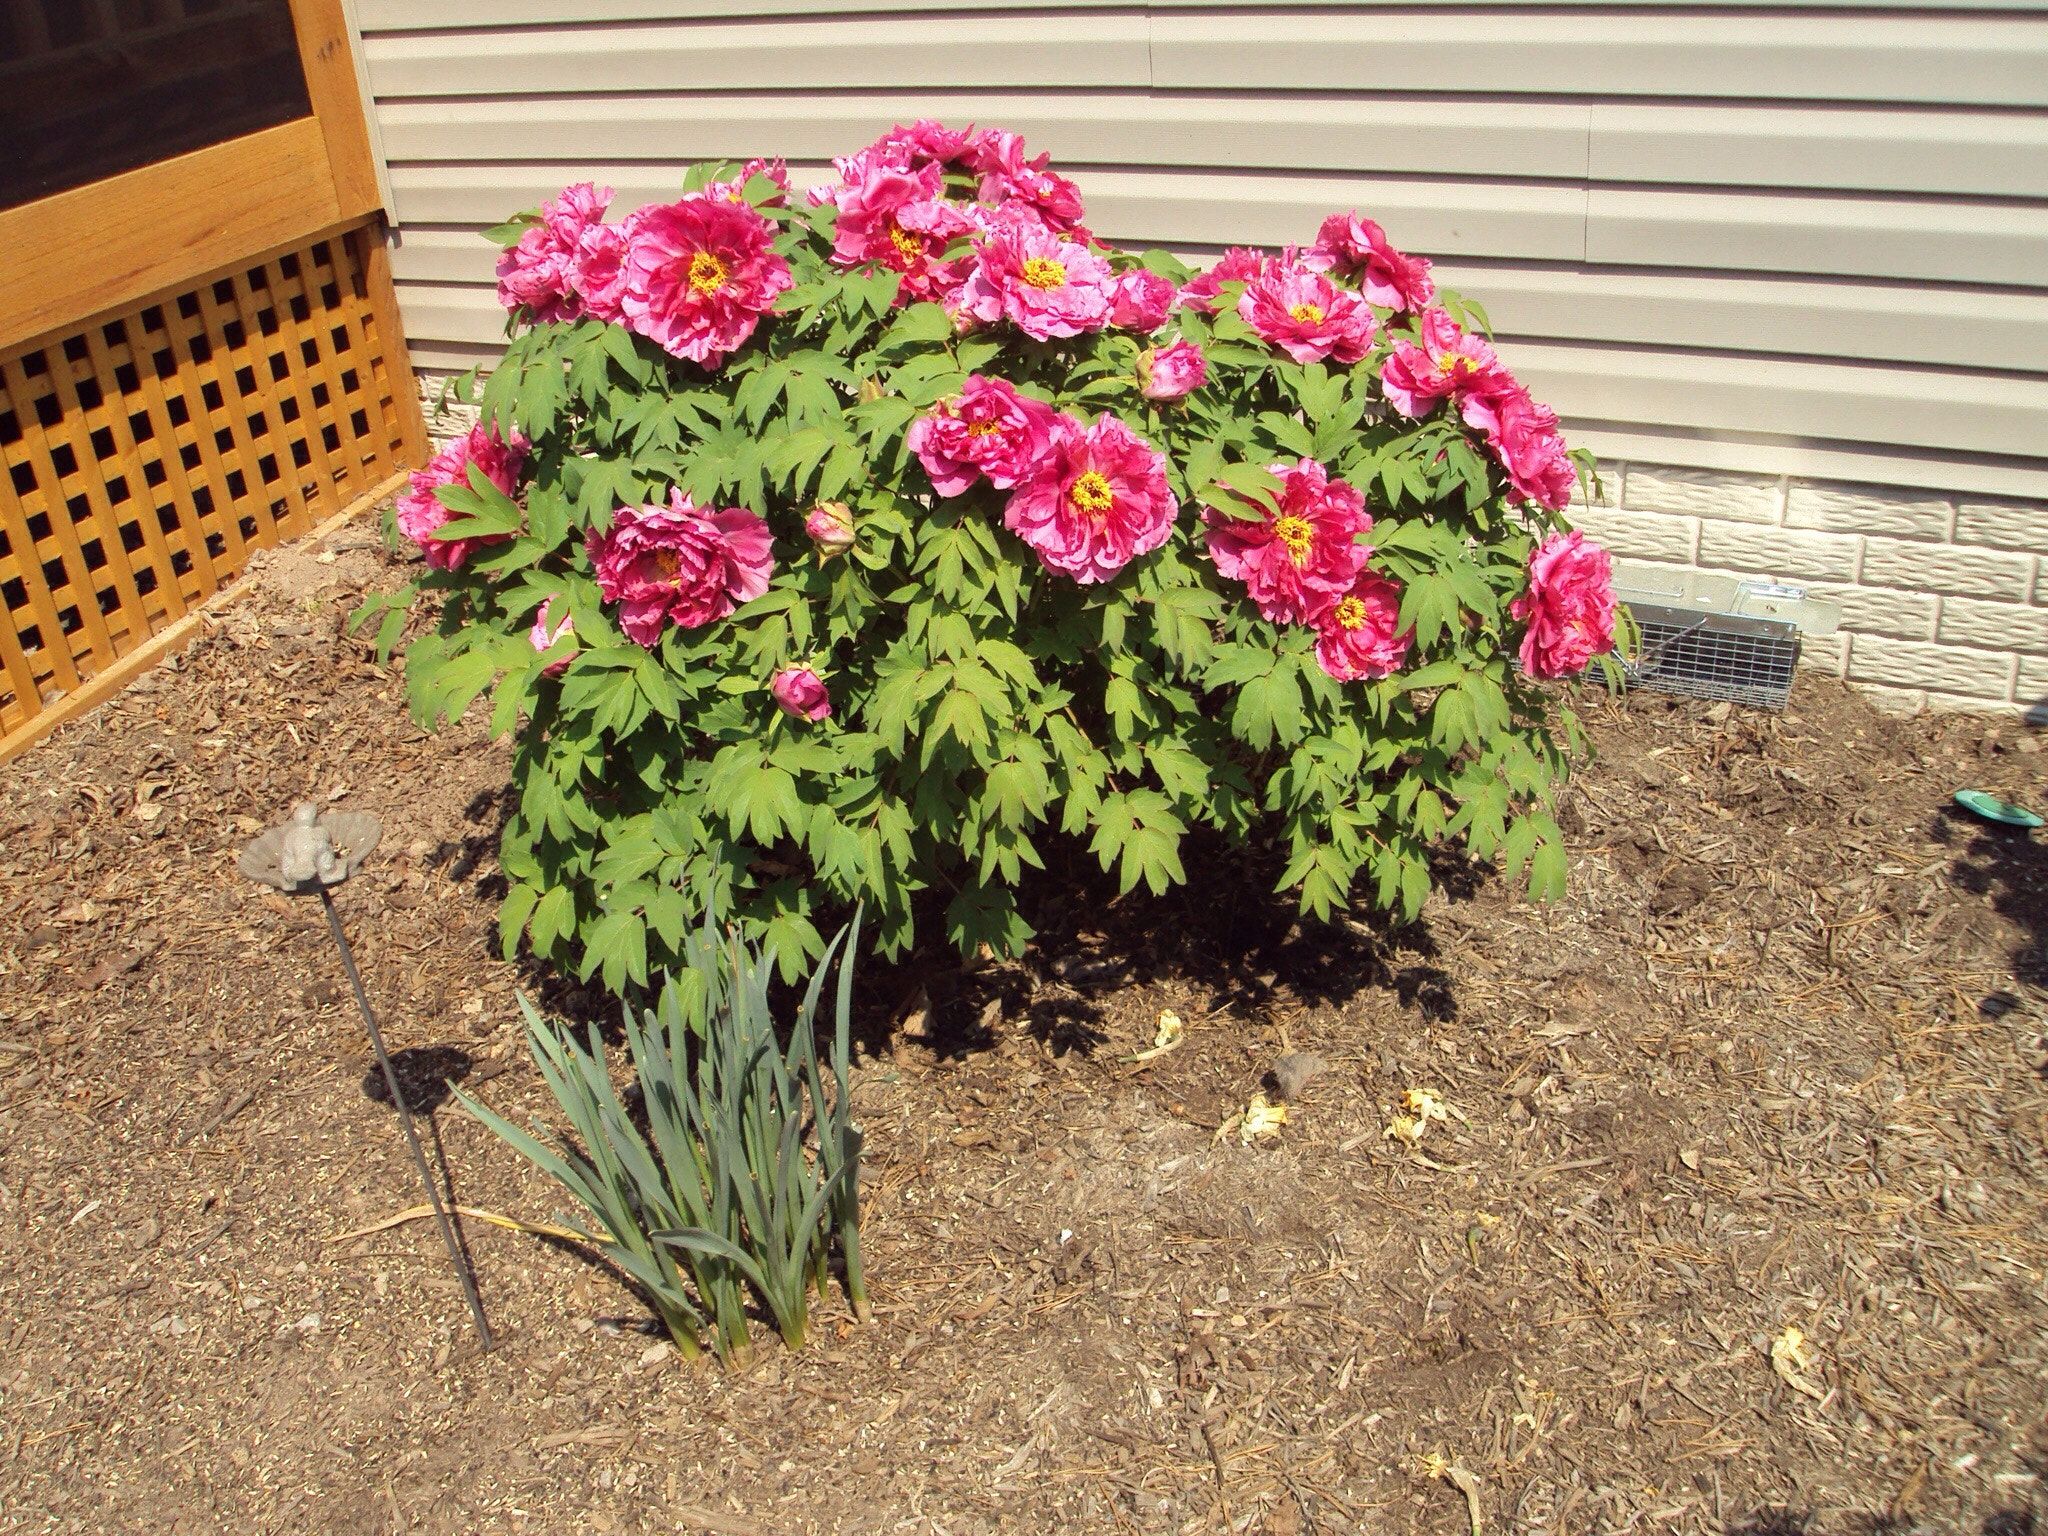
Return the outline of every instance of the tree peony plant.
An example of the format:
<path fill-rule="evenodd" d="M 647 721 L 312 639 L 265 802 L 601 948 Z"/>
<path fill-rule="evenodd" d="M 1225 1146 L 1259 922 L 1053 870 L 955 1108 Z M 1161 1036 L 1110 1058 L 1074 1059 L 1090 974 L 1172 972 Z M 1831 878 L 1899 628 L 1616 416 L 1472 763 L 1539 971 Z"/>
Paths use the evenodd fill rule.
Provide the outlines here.
<path fill-rule="evenodd" d="M 699 167 L 677 199 L 601 224 L 603 191 L 583 184 L 500 230 L 512 340 L 478 398 L 485 425 L 425 475 L 400 520 L 428 552 L 440 623 L 406 657 L 412 708 L 429 725 L 492 691 L 492 728 L 515 737 L 515 803 L 502 835 L 503 937 L 623 988 L 673 964 L 707 901 L 798 973 L 821 951 L 820 924 L 865 898 L 886 952 L 901 951 L 929 911 L 963 950 L 1016 951 L 1029 936 L 1013 888 L 1053 840 L 1077 839 L 1128 887 L 1181 881 L 1181 839 L 1194 826 L 1283 849 L 1283 883 L 1316 915 L 1365 899 L 1413 916 L 1430 889 L 1431 850 L 1449 841 L 1528 870 L 1534 892 L 1560 891 L 1566 866 L 1547 804 L 1578 740 L 1571 713 L 1535 680 L 1573 672 L 1613 645 L 1607 562 L 1561 518 L 1586 461 L 1489 348 L 1483 319 L 1355 213 L 1332 218 L 1313 247 L 1233 251 L 1202 275 L 1162 252 L 1123 253 L 1089 234 L 1078 190 L 1013 135 L 918 122 L 838 161 L 839 182 L 793 199 L 778 165 Z M 401 633 L 410 591 L 391 601 L 385 643 Z"/>

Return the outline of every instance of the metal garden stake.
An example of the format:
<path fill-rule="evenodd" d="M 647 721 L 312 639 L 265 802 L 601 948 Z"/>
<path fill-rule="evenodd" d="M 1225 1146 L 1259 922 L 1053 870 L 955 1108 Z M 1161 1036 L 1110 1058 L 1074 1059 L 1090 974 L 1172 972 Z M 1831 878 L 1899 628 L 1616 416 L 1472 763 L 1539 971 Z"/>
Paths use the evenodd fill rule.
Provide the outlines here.
<path fill-rule="evenodd" d="M 352 877 L 381 837 L 381 822 L 372 814 L 360 811 L 330 811 L 322 815 L 311 803 L 295 805 L 290 823 L 269 829 L 242 849 L 237 863 L 244 876 L 294 897 L 315 895 L 319 897 L 439 1230 L 463 1289 L 484 1351 L 493 1348 L 493 1342 L 473 1276 L 418 1139 L 407 1100 L 390 1060 L 331 895 L 331 888 Z"/>

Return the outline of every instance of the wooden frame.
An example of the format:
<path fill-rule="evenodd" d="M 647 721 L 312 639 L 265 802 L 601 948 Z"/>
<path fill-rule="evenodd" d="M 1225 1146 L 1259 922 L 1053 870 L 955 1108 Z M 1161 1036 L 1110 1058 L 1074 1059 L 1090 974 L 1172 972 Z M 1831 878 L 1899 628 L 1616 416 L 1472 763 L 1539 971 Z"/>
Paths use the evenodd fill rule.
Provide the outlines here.
<path fill-rule="evenodd" d="M 0 212 L 0 352 L 70 328 L 86 317 L 187 287 L 196 278 L 299 243 L 319 233 L 363 220 L 380 210 L 377 178 L 342 0 L 289 0 L 313 115 Z"/>
<path fill-rule="evenodd" d="M 301 535 L 349 499 L 389 493 L 430 451 L 381 229 L 379 184 L 344 0 L 288 0 L 312 114 L 0 212 L 0 760 L 100 698 L 219 602 L 256 550 Z"/>
<path fill-rule="evenodd" d="M 14 730 L 207 601 L 246 568 L 249 553 L 300 536 L 337 505 L 420 460 L 408 447 L 419 409 L 413 377 L 391 355 L 392 309 L 377 299 L 378 232 L 359 225 L 126 309 L 105 313 L 42 344 L 0 353 L 0 731 Z"/>

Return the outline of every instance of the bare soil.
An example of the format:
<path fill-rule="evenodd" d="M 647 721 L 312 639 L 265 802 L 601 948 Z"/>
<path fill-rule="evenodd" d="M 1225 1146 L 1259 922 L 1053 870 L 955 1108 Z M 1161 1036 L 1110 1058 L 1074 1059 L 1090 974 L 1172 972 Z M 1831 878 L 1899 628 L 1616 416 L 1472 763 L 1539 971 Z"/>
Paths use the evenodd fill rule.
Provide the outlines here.
<path fill-rule="evenodd" d="M 964 971 L 941 955 L 863 972 L 870 1045 L 856 1087 L 869 1148 L 866 1232 L 879 1315 L 857 1327 L 835 1297 L 800 1355 L 763 1340 L 749 1373 L 676 1359 L 631 1291 L 587 1253 L 471 1219 L 464 1223 L 500 1346 L 481 1355 L 430 1223 L 371 1227 L 421 1199 L 318 912 L 243 882 L 233 851 L 303 796 L 376 811 L 386 841 L 339 900 L 389 1033 L 423 1083 L 453 1071 L 502 1110 L 550 1115 L 518 1033 L 516 988 L 575 1014 L 597 999 L 494 957 L 494 842 L 508 756 L 471 725 L 428 738 L 405 720 L 401 681 L 336 631 L 361 588 L 393 577 L 365 536 L 274 557 L 264 587 L 184 656 L 0 774 L 0 1531 L 549 1533 L 1402 1532 L 2030 1533 L 2048 1512 L 2048 859 L 2039 843 L 1949 814 L 1958 786 L 2042 799 L 2043 739 L 2008 720 L 1886 718 L 1834 683 L 1804 678 L 1783 716 L 1642 697 L 1587 705 L 1600 752 L 1570 797 L 1571 897 L 1533 908 L 1487 871 L 1452 866 L 1418 926 L 1297 924 L 1258 859 L 1196 856 L 1183 892 L 1128 900 L 1071 870 L 1032 895 L 1042 940 L 1023 962 Z M 463 1204 L 538 1221 L 562 1209 L 553 1189 L 455 1107 L 438 1109 L 432 1138 Z M 1322 1058 L 1276 1140 L 1216 1139 L 1287 1051 Z M 1435 1091 L 1449 1108 L 1413 1148 L 1385 1134 L 1406 1089 Z M 1142 1063 L 1164 1008 L 1188 1023 L 1182 1046 Z"/>

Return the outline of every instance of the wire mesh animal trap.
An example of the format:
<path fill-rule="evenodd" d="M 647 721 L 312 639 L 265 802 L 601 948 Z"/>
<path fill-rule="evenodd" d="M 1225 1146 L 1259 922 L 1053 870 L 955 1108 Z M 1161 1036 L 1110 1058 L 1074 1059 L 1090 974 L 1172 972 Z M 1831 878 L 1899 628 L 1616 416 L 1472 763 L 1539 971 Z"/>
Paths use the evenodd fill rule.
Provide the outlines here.
<path fill-rule="evenodd" d="M 1668 693 L 1719 700 L 1776 710 L 1786 707 L 1805 634 L 1829 634 L 1840 621 L 1836 606 L 1807 596 L 1803 588 L 1770 582 L 1677 571 L 1663 572 L 1633 567 L 1617 578 L 1617 595 L 1628 604 L 1641 630 L 1640 649 L 1623 664 L 1632 685 Z"/>

